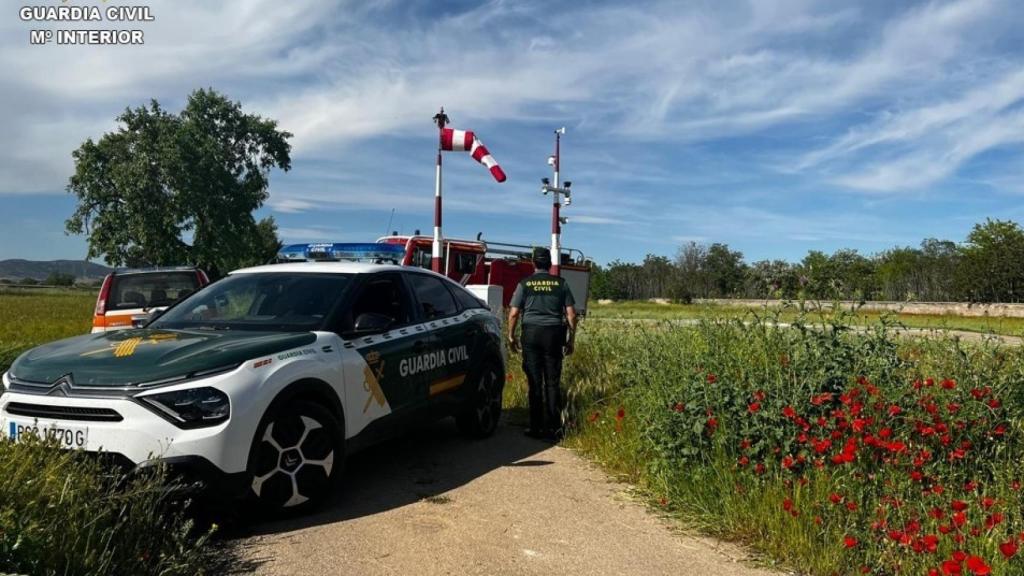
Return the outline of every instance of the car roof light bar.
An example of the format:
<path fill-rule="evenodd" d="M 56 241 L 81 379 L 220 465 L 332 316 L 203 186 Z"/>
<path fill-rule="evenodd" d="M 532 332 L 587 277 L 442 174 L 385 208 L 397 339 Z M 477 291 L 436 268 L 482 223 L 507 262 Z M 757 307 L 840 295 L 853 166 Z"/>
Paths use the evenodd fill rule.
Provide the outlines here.
<path fill-rule="evenodd" d="M 278 260 L 286 262 L 303 261 L 367 261 L 374 262 L 387 261 L 399 263 L 404 259 L 405 251 L 403 246 L 381 243 L 310 243 L 308 244 L 294 244 L 283 247 L 278 253 Z"/>

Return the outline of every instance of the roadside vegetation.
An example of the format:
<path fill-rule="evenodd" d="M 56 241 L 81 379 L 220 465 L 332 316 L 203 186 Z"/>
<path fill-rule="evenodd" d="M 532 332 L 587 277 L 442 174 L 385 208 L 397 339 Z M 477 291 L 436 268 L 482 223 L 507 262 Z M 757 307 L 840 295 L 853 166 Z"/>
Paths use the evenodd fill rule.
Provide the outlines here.
<path fill-rule="evenodd" d="M 226 574 L 239 568 L 238 558 L 230 545 L 211 542 L 212 531 L 200 531 L 185 517 L 180 504 L 173 504 L 166 499 L 167 480 L 157 473 L 129 478 L 115 474 L 95 460 L 74 452 L 63 451 L 30 439 L 17 445 L 5 440 L 0 441 L 0 572 L 38 576 L 62 575 L 101 576 L 116 574 L 133 575 L 186 576 Z"/>
<path fill-rule="evenodd" d="M 792 328 L 778 328 L 779 315 L 748 318 L 701 318 L 694 327 L 670 323 L 585 323 L 566 369 L 568 442 L 620 478 L 633 483 L 655 508 L 702 532 L 744 542 L 764 555 L 765 560 L 812 574 L 1024 574 L 1021 483 L 1024 479 L 1024 439 L 1020 423 L 1024 412 L 1024 351 L 990 339 L 968 344 L 953 338 L 908 339 L 895 337 L 885 320 L 866 332 L 851 332 L 851 315 L 836 311 L 822 328 L 809 325 L 818 318 L 787 318 Z M 522 375 L 513 376 L 508 400 L 525 404 Z"/>

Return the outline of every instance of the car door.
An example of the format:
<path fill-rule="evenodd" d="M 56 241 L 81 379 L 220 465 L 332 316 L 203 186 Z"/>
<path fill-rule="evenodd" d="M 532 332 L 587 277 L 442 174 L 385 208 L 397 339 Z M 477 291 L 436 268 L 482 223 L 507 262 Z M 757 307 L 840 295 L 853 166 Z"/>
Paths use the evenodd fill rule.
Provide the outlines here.
<path fill-rule="evenodd" d="M 416 299 L 421 317 L 435 338 L 435 349 L 431 351 L 431 368 L 427 379 L 426 396 L 433 405 L 453 396 L 462 386 L 466 378 L 469 364 L 467 339 L 464 333 L 467 328 L 464 318 L 460 318 L 460 307 L 445 284 L 445 280 L 429 274 L 421 273 L 408 273 L 409 284 Z"/>
<path fill-rule="evenodd" d="M 346 347 L 351 346 L 365 361 L 359 380 L 367 393 L 363 406 L 351 406 L 348 410 L 364 414 L 385 405 L 391 409 L 388 420 L 398 422 L 418 412 L 425 405 L 428 373 L 419 369 L 423 364 L 414 360 L 434 348 L 434 337 L 425 327 L 415 325 L 417 318 L 413 301 L 401 273 L 390 272 L 371 275 L 359 287 L 342 317 L 342 337 L 347 340 Z M 357 322 L 361 314 L 376 314 L 390 317 L 392 322 L 387 329 L 377 333 L 365 334 L 358 331 Z"/>

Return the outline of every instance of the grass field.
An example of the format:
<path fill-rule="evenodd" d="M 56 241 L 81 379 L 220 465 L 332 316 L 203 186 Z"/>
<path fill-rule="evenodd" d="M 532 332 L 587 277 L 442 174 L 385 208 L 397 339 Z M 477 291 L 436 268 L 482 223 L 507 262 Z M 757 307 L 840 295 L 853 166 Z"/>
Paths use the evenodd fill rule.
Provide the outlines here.
<path fill-rule="evenodd" d="M 5 370 L 18 354 L 27 349 L 39 344 L 90 332 L 91 318 L 96 297 L 94 291 L 0 288 L 0 371 Z"/>
<path fill-rule="evenodd" d="M 608 319 L 659 320 L 684 319 L 735 318 L 773 317 L 785 323 L 800 318 L 806 322 L 828 323 L 835 314 L 830 310 L 815 310 L 812 303 L 805 304 L 808 309 L 805 314 L 798 309 L 799 303 L 783 309 L 776 315 L 775 309 L 756 308 L 707 304 L 662 304 L 647 302 L 618 302 L 609 304 L 592 303 L 588 311 L 589 317 L 597 320 Z M 885 314 L 873 311 L 858 311 L 853 313 L 843 314 L 844 322 L 859 326 L 877 326 L 884 321 L 910 328 L 954 330 L 1015 336 L 1024 335 L 1024 318 L 975 317 L 909 314 Z"/>

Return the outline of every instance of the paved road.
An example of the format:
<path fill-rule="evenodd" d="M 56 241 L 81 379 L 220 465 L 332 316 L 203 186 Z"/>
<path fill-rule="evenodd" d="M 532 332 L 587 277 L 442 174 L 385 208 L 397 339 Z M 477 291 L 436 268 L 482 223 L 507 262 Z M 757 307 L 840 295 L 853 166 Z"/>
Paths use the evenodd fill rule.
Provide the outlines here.
<path fill-rule="evenodd" d="M 673 532 L 668 524 L 625 496 L 622 485 L 616 484 L 571 451 L 525 438 L 517 426 L 503 426 L 492 440 L 473 442 L 460 438 L 447 420 L 351 460 L 340 500 L 314 516 L 254 525 L 243 538 L 248 557 L 257 563 L 257 575 L 421 575 L 688 574 L 745 576 L 770 575 L 741 562 L 742 552 L 732 545 Z"/>

